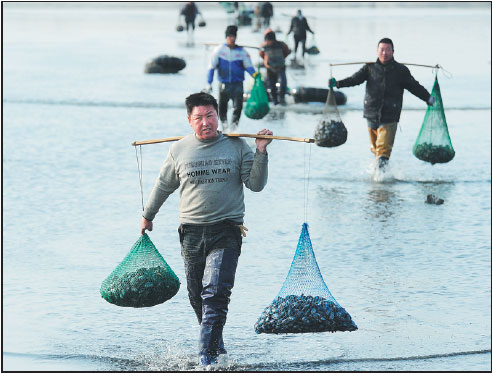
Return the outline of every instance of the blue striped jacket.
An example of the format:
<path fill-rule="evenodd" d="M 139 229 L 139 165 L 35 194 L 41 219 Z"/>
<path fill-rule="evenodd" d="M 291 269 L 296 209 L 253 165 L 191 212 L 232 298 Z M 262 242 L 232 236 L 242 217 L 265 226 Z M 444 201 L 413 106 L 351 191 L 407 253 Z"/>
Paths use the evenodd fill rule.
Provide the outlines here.
<path fill-rule="evenodd" d="M 218 78 L 221 83 L 235 83 L 244 81 L 244 73 L 245 69 L 252 76 L 255 72 L 249 53 L 242 47 L 238 46 L 231 50 L 225 43 L 215 48 L 213 52 L 209 66 L 208 74 L 207 78 L 208 84 L 212 84 L 215 69 L 218 69 Z"/>

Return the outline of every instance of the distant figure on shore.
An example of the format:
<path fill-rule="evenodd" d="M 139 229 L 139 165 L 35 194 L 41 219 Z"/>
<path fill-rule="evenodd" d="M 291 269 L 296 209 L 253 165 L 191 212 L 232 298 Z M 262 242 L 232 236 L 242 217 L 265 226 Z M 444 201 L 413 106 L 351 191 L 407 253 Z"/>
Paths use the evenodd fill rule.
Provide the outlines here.
<path fill-rule="evenodd" d="M 253 25 L 254 25 L 252 32 L 259 32 L 261 28 L 262 21 L 261 14 L 261 4 L 259 3 L 257 3 L 254 8 L 254 16 L 255 16 Z"/>
<path fill-rule="evenodd" d="M 219 102 L 219 107 L 218 111 L 223 131 L 228 128 L 227 112 L 229 99 L 233 102 L 233 112 L 231 125 L 233 129 L 238 126 L 243 106 L 243 88 L 244 74 L 246 70 L 254 79 L 257 74 L 254 68 L 249 54 L 243 47 L 236 45 L 236 40 L 238 27 L 235 25 L 231 25 L 226 28 L 225 34 L 227 42 L 216 47 L 212 54 L 207 77 L 207 86 L 203 91 L 209 94 L 212 90 L 212 84 L 215 70 L 217 69 L 218 73 L 218 79 L 220 83 Z"/>
<path fill-rule="evenodd" d="M 297 50 L 300 43 L 302 44 L 302 57 L 303 59 L 306 49 L 306 31 L 310 31 L 313 35 L 314 33 L 310 28 L 308 24 L 307 20 L 302 14 L 302 10 L 297 10 L 296 16 L 292 18 L 290 28 L 287 34 L 288 35 L 293 31 L 294 41 L 294 61 L 296 61 Z"/>
<path fill-rule="evenodd" d="M 431 106 L 435 101 L 427 90 L 415 80 L 406 66 L 398 62 L 393 58 L 394 48 L 392 40 L 388 38 L 383 38 L 378 43 L 377 50 L 378 60 L 374 63 L 367 63 L 351 77 L 338 81 L 334 78 L 329 80 L 329 86 L 339 88 L 359 85 L 366 81 L 366 92 L 364 102 L 364 116 L 367 120 L 370 140 L 370 150 L 375 155 L 378 168 L 384 168 L 388 163 L 391 153 L 402 108 L 404 88 Z"/>
<path fill-rule="evenodd" d="M 201 14 L 198 8 L 194 2 L 187 2 L 185 6 L 183 6 L 179 14 L 184 17 L 184 21 L 185 21 L 188 39 L 187 44 L 193 44 L 193 35 L 195 28 L 195 20 L 198 14 Z"/>
<path fill-rule="evenodd" d="M 268 87 L 270 88 L 272 100 L 275 106 L 276 104 L 286 105 L 285 98 L 287 82 L 285 67 L 285 59 L 291 52 L 286 43 L 276 40 L 275 32 L 268 28 L 265 33 L 264 41 L 259 52 L 264 61 L 264 65 L 267 69 Z M 280 79 L 280 86 L 279 95 L 278 97 L 277 83 Z"/>
<path fill-rule="evenodd" d="M 273 7 L 272 3 L 268 2 L 263 2 L 260 9 L 260 13 L 262 20 L 262 24 L 264 28 L 268 28 L 270 25 L 270 20 L 272 16 L 273 18 Z"/>

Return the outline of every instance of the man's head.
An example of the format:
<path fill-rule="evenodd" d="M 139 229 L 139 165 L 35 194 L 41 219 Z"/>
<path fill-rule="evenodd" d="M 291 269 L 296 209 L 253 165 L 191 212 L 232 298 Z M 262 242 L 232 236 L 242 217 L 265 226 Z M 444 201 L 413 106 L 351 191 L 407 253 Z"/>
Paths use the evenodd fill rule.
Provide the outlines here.
<path fill-rule="evenodd" d="M 302 12 L 300 9 L 298 9 L 296 15 L 297 17 L 301 19 L 303 17 Z"/>
<path fill-rule="evenodd" d="M 200 92 L 188 96 L 185 101 L 188 120 L 198 139 L 212 139 L 217 137 L 218 121 L 218 105 L 216 99 L 208 93 Z"/>
<path fill-rule="evenodd" d="M 269 28 L 265 31 L 264 36 L 264 40 L 267 41 L 274 41 L 276 40 L 276 36 L 274 31 L 271 29 Z"/>
<path fill-rule="evenodd" d="M 234 46 L 236 41 L 238 27 L 234 25 L 231 25 L 227 27 L 225 33 L 227 45 L 230 47 Z"/>
<path fill-rule="evenodd" d="M 388 38 L 384 38 L 379 41 L 377 49 L 377 53 L 379 61 L 383 64 L 385 64 L 391 61 L 393 57 L 394 48 L 392 40 Z"/>

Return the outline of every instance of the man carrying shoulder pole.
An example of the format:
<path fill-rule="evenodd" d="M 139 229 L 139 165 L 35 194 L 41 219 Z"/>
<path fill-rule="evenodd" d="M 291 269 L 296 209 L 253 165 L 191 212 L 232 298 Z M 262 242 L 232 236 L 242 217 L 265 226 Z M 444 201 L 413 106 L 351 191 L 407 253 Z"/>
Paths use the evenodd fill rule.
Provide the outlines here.
<path fill-rule="evenodd" d="M 259 192 L 266 186 L 268 174 L 268 161 L 267 146 L 273 139 L 257 138 L 255 154 L 243 138 L 224 136 L 218 129 L 218 105 L 216 99 L 210 94 L 202 92 L 190 95 L 186 99 L 188 120 L 194 132 L 172 144 L 144 210 L 141 225 L 141 234 L 153 229 L 152 221 L 167 198 L 178 188 L 180 193 L 179 210 L 180 225 L 178 230 L 181 246 L 181 252 L 184 262 L 189 300 L 200 324 L 199 351 L 199 363 L 203 368 L 216 363 L 219 355 L 226 354 L 223 339 L 223 328 L 225 324 L 231 292 L 234 285 L 235 275 L 242 244 L 242 236 L 246 236 L 243 221 L 245 211 L 243 185 L 254 192 Z M 258 135 L 274 135 L 269 129 L 261 129 Z"/>
<path fill-rule="evenodd" d="M 427 90 L 414 79 L 408 68 L 393 58 L 394 48 L 392 40 L 388 38 L 383 38 L 378 43 L 377 52 L 378 58 L 375 63 L 367 63 L 351 77 L 338 81 L 334 78 L 329 79 L 329 86 L 338 88 L 356 86 L 366 81 L 366 90 L 364 102 L 364 116 L 367 120 L 370 140 L 370 150 L 374 154 L 380 168 L 384 168 L 388 163 L 392 150 L 398 123 L 402 108 L 404 88 L 429 105 L 434 105 L 434 99 Z"/>

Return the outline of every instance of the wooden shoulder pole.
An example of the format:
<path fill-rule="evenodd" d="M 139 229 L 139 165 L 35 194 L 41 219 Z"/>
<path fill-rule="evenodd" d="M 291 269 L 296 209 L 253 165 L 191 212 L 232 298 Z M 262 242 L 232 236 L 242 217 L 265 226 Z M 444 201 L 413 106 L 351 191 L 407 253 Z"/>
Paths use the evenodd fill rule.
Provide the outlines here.
<path fill-rule="evenodd" d="M 283 140 L 301 142 L 310 143 L 314 143 L 316 139 L 308 138 L 302 138 L 279 136 L 269 135 L 247 134 L 241 134 L 233 133 L 229 134 L 225 133 L 222 135 L 230 137 L 240 137 L 257 138 L 279 140 Z M 177 141 L 183 138 L 185 136 L 175 136 L 177 137 L 172 137 L 160 139 L 149 140 L 139 141 L 135 141 L 131 144 L 132 146 L 152 144 L 167 142 Z"/>

